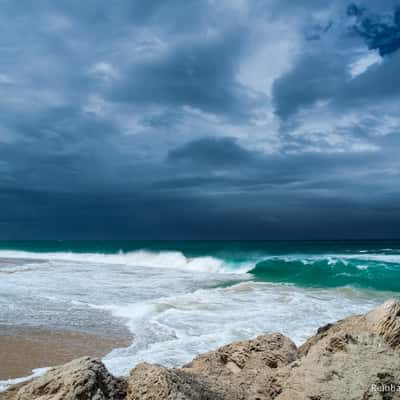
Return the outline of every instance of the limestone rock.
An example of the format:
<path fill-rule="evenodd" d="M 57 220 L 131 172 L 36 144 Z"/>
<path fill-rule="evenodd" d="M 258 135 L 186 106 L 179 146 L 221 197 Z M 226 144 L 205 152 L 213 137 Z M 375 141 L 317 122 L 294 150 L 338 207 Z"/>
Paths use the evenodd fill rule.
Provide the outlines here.
<path fill-rule="evenodd" d="M 272 379 L 277 369 L 290 363 L 297 358 L 297 348 L 291 340 L 280 334 L 273 334 L 260 336 L 252 340 L 246 340 L 224 346 L 214 351 L 197 356 L 190 364 L 186 365 L 183 369 L 197 376 L 205 376 L 211 387 L 222 388 L 226 399 L 271 399 L 276 393 Z"/>
<path fill-rule="evenodd" d="M 50 369 L 45 375 L 11 389 L 10 391 L 3 393 L 0 399 L 15 400 L 121 400 L 126 398 L 127 382 L 122 379 L 113 377 L 99 360 L 86 357 L 78 359 L 64 365 Z"/>
<path fill-rule="evenodd" d="M 400 302 L 393 300 L 391 300 L 384 303 L 384 304 L 368 313 L 365 317 L 367 323 L 371 331 L 380 336 L 392 347 L 397 349 L 400 348 Z"/>
<path fill-rule="evenodd" d="M 146 363 L 142 363 L 132 370 L 129 381 L 127 400 L 223 400 L 222 394 L 212 390 L 202 378 L 195 377 L 190 374 L 178 369 L 170 369 L 159 366 Z"/>
<path fill-rule="evenodd" d="M 279 370 L 275 377 L 274 382 L 280 392 L 276 400 L 295 400 L 306 399 L 322 400 L 391 399 L 400 399 L 400 393 L 383 393 L 376 390 L 384 385 L 400 383 L 400 353 L 396 350 L 399 346 L 400 328 L 399 318 L 400 302 L 390 301 L 364 316 L 353 316 L 321 329 L 300 348 L 300 356 L 298 360 Z"/>
<path fill-rule="evenodd" d="M 279 367 L 286 365 L 296 359 L 297 349 L 293 342 L 281 334 L 258 336 L 256 339 L 237 342 L 198 356 L 190 364 L 178 369 L 170 369 L 144 363 L 139 365 L 132 371 L 129 381 L 128 400 L 217 400 L 272 399 L 276 393 L 272 378 Z"/>

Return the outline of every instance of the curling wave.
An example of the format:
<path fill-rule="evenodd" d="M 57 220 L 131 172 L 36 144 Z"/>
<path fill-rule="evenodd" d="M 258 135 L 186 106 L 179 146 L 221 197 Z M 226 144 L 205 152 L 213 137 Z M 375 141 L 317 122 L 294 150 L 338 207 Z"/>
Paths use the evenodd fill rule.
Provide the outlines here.
<path fill-rule="evenodd" d="M 291 283 L 302 286 L 323 287 L 329 287 L 352 286 L 357 287 L 400 292 L 400 264 L 391 259 L 390 262 L 381 257 L 364 257 L 360 259 L 350 258 L 294 259 L 270 258 L 257 263 L 255 267 L 249 271 L 256 279 L 262 281 Z"/>

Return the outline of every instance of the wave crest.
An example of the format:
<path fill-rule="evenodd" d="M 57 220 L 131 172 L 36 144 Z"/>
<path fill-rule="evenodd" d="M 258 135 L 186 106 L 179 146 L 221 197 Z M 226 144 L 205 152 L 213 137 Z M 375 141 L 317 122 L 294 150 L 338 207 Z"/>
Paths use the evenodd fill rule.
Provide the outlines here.
<path fill-rule="evenodd" d="M 249 271 L 257 280 L 273 282 L 280 282 L 291 283 L 303 286 L 326 287 L 354 286 L 379 290 L 400 291 L 400 265 L 392 263 L 385 263 L 381 261 L 370 260 L 346 259 L 335 259 L 329 258 L 309 260 L 271 258 L 257 263 L 255 267 Z"/>
<path fill-rule="evenodd" d="M 242 257 L 238 261 L 233 254 L 228 257 L 220 257 L 209 255 L 202 255 L 190 257 L 179 251 L 158 251 L 138 250 L 130 252 L 120 252 L 112 254 L 67 252 L 39 253 L 22 251 L 0 250 L 0 259 L 13 260 L 20 260 L 22 264 L 17 267 L 32 267 L 32 261 L 88 263 L 103 265 L 120 265 L 130 267 L 144 267 L 164 269 L 172 269 L 196 273 L 245 274 L 259 281 L 289 283 L 303 286 L 328 287 L 351 286 L 400 292 L 400 255 L 368 254 L 343 254 L 306 256 L 302 255 L 273 256 L 260 254 L 256 257 L 250 254 L 247 260 Z M 9 272 L 4 264 L 0 272 Z M 12 272 L 20 272 L 15 270 L 13 265 Z"/>
<path fill-rule="evenodd" d="M 247 272 L 255 264 L 245 263 L 235 263 L 211 256 L 187 257 L 182 252 L 176 251 L 169 251 L 153 252 L 144 250 L 140 250 L 126 253 L 120 252 L 115 254 L 93 253 L 60 252 L 48 253 L 35 253 L 31 252 L 2 250 L 0 253 L 0 258 L 11 259 L 50 261 L 59 261 L 87 263 L 134 266 L 139 267 L 147 267 L 171 269 L 176 269 L 195 272 L 214 273 L 221 273 L 238 274 Z"/>

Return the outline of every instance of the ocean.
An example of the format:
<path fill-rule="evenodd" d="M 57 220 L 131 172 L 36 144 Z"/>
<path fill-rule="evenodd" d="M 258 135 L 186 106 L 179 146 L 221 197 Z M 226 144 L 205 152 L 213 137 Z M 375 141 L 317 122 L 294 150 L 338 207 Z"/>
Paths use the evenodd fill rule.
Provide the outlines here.
<path fill-rule="evenodd" d="M 171 366 L 178 366 L 187 363 L 196 355 L 233 341 L 250 338 L 262 333 L 281 332 L 300 344 L 320 326 L 352 314 L 363 313 L 389 298 L 400 297 L 400 241 L 213 241 L 161 242 L 115 241 L 19 241 L 15 242 L 0 242 L 0 324 L 66 329 L 88 332 L 110 334 L 122 324 L 128 327 L 134 338 L 130 347 L 114 350 L 104 357 L 105 364 L 115 375 L 125 375 L 138 363 L 144 361 Z"/>

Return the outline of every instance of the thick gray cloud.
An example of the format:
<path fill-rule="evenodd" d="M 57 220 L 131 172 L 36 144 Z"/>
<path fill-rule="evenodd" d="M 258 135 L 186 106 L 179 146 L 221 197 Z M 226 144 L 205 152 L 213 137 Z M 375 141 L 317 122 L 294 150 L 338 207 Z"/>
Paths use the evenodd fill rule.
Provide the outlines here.
<path fill-rule="evenodd" d="M 233 166 L 248 162 L 252 159 L 250 153 L 241 147 L 230 138 L 211 138 L 202 138 L 191 142 L 181 147 L 171 150 L 168 155 L 169 160 L 173 162 L 179 162 L 199 164 L 203 168 L 223 166 Z"/>
<path fill-rule="evenodd" d="M 353 28 L 355 32 L 364 38 L 370 49 L 378 49 L 381 56 L 393 53 L 400 48 L 400 6 L 395 7 L 392 14 L 389 18 L 375 15 L 368 15 L 367 10 L 359 7 L 353 3 L 348 6 L 348 15 L 356 17 L 356 23 Z"/>
<path fill-rule="evenodd" d="M 123 76 L 112 87 L 107 97 L 113 101 L 146 105 L 191 106 L 207 112 L 220 114 L 233 119 L 249 117 L 254 101 L 251 96 L 251 91 L 235 80 L 241 51 L 247 33 L 238 26 L 234 30 L 222 33 L 205 41 L 203 37 L 183 41 L 158 54 L 139 60 L 134 60 L 123 72 Z"/>
<path fill-rule="evenodd" d="M 285 119 L 296 113 L 302 108 L 309 108 L 319 101 L 329 100 L 346 79 L 346 70 L 342 60 L 332 56 L 332 54 L 321 51 L 316 54 L 309 54 L 305 53 L 302 57 L 296 64 L 295 68 L 280 79 L 277 79 L 274 84 L 274 97 L 276 113 L 283 119 Z"/>
<path fill-rule="evenodd" d="M 393 0 L 367 0 L 358 2 L 310 0 L 299 1 L 253 0 L 126 1 L 23 1 L 0 0 L 0 114 L 0 238 L 115 238 L 154 239 L 223 238 L 309 238 L 400 237 L 399 182 L 400 164 L 398 157 L 400 118 L 397 111 L 400 98 L 399 4 Z"/>

